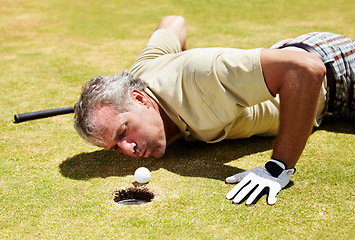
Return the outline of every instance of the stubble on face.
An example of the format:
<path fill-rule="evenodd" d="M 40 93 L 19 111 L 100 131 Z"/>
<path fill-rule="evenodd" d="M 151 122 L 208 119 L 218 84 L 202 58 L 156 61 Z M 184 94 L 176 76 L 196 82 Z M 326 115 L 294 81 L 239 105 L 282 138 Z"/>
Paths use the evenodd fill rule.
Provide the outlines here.
<path fill-rule="evenodd" d="M 143 106 L 137 106 L 136 110 L 122 113 L 115 113 L 110 107 L 104 106 L 96 114 L 95 119 L 98 124 L 102 125 L 105 130 L 102 135 L 103 141 L 103 147 L 107 150 L 116 149 L 115 144 L 120 145 L 121 141 L 125 141 L 125 143 L 135 146 L 134 149 L 117 148 L 117 151 L 129 156 L 137 158 L 144 158 L 151 157 L 160 158 L 165 154 L 166 146 L 166 139 L 164 127 L 164 124 L 159 114 L 151 108 L 147 108 Z M 121 130 L 123 125 L 128 128 L 124 136 L 117 138 L 123 131 Z"/>

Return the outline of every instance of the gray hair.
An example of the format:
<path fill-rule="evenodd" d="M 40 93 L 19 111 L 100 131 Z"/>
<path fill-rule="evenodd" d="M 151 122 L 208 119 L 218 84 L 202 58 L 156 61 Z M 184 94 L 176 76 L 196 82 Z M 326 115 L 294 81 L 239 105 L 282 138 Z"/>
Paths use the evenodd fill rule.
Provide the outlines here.
<path fill-rule="evenodd" d="M 102 142 L 100 135 L 104 129 L 103 126 L 98 126 L 93 119 L 99 109 L 104 106 L 108 106 L 116 113 L 126 112 L 133 110 L 133 105 L 130 96 L 130 90 L 134 89 L 143 91 L 147 85 L 146 83 L 139 78 L 133 76 L 126 71 L 123 71 L 123 73 L 119 75 L 103 76 L 98 76 L 93 78 L 83 85 L 81 95 L 79 101 L 74 105 L 75 119 L 74 127 L 80 136 L 90 143 L 97 146 L 101 146 Z"/>

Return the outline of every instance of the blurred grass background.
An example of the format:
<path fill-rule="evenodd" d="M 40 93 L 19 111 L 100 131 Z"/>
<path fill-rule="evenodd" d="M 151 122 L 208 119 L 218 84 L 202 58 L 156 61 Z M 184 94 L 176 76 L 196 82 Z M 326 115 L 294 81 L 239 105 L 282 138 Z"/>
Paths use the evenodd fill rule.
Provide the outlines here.
<path fill-rule="evenodd" d="M 351 0 L 320 1 L 252 0 L 248 1 L 232 0 L 219 1 L 197 0 L 153 0 L 149 1 L 81 0 L 74 1 L 62 0 L 0 0 L 0 133 L 0 239 L 246 239 L 353 239 L 355 197 L 354 122 L 349 120 L 329 120 L 313 133 L 299 162 L 291 186 L 280 193 L 276 205 L 269 207 L 263 198 L 254 206 L 234 205 L 224 197 L 233 186 L 223 183 L 226 177 L 239 171 L 259 166 L 269 159 L 273 139 L 263 138 L 229 141 L 213 144 L 178 142 L 170 147 L 165 157 L 161 159 L 137 160 L 106 152 L 87 144 L 77 136 L 72 126 L 73 115 L 67 115 L 17 124 L 13 124 L 13 114 L 72 105 L 78 100 L 82 84 L 94 76 L 114 74 L 130 67 L 163 16 L 173 14 L 185 16 L 187 24 L 188 48 L 218 46 L 244 48 L 268 47 L 279 40 L 314 31 L 329 31 L 355 38 L 355 2 Z M 116 189 L 132 186 L 134 169 L 146 165 L 152 172 L 152 178 L 147 187 L 157 194 L 153 202 L 142 206 L 118 206 L 113 201 L 112 192 Z"/>

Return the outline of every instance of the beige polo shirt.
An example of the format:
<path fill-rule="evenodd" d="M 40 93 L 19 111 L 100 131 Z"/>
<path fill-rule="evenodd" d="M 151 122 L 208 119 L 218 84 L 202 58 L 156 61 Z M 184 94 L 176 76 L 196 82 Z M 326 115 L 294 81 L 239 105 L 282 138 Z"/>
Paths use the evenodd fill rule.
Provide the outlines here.
<path fill-rule="evenodd" d="M 228 48 L 200 48 L 182 51 L 178 38 L 170 30 L 162 29 L 154 32 L 144 49 L 132 66 L 130 70 L 132 74 L 141 78 L 149 84 L 146 91 L 164 110 L 171 119 L 179 128 L 182 136 L 188 141 L 199 140 L 209 142 L 215 142 L 225 139 L 245 138 L 253 135 L 272 136 L 277 135 L 279 124 L 278 98 L 274 98 L 268 90 L 264 80 L 260 63 L 260 49 L 245 50 Z"/>

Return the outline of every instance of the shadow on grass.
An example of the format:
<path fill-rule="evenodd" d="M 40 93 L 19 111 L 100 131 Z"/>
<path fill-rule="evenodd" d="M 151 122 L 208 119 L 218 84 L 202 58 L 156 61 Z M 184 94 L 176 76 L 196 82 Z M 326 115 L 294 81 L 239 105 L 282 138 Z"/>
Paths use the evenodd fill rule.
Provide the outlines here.
<path fill-rule="evenodd" d="M 318 130 L 324 130 L 330 132 L 342 133 L 351 134 L 355 134 L 355 119 L 337 118 L 330 118 L 330 117 L 324 119 L 320 127 L 315 129 L 315 131 Z"/>
<path fill-rule="evenodd" d="M 144 166 L 153 171 L 162 168 L 177 174 L 184 176 L 210 178 L 224 181 L 225 177 L 235 174 L 244 170 L 226 165 L 224 164 L 247 155 L 270 150 L 272 147 L 273 138 L 261 138 L 253 137 L 248 139 L 234 140 L 227 140 L 219 143 L 211 144 L 200 142 L 187 142 L 180 140 L 169 146 L 163 158 L 157 159 L 152 158 L 146 159 L 138 159 L 130 158 L 121 154 L 100 150 L 88 153 L 84 153 L 68 158 L 63 162 L 59 166 L 61 174 L 66 177 L 78 180 L 86 180 L 92 178 L 104 178 L 112 176 L 120 176 L 133 175 L 134 171 L 139 167 Z"/>
<path fill-rule="evenodd" d="M 183 176 L 210 178 L 224 181 L 225 177 L 235 174 L 245 170 L 225 165 L 225 164 L 233 160 L 238 159 L 244 156 L 266 151 L 272 149 L 273 138 L 263 138 L 253 137 L 248 139 L 230 140 L 226 140 L 219 143 L 211 144 L 200 142 L 187 142 L 180 140 L 169 146 L 166 153 L 162 159 L 133 159 L 117 153 L 101 150 L 93 152 L 79 154 L 69 158 L 60 164 L 60 171 L 63 176 L 73 179 L 80 180 L 86 180 L 92 178 L 104 178 L 112 176 L 121 176 L 132 175 L 137 168 L 141 166 L 145 166 L 152 171 L 162 168 Z M 313 131 L 321 130 L 353 134 L 355 133 L 355 128 L 354 119 L 335 119 L 329 118 L 324 121 L 321 126 Z"/>

